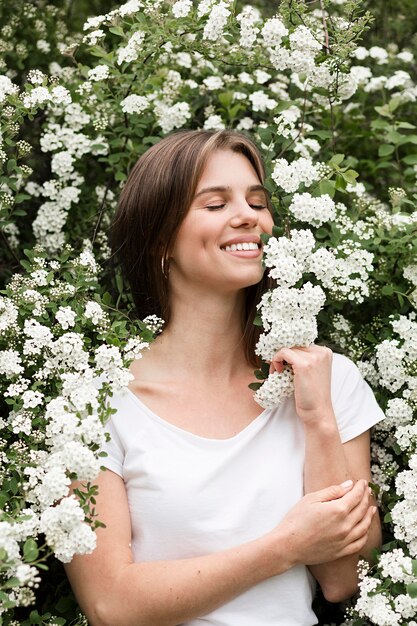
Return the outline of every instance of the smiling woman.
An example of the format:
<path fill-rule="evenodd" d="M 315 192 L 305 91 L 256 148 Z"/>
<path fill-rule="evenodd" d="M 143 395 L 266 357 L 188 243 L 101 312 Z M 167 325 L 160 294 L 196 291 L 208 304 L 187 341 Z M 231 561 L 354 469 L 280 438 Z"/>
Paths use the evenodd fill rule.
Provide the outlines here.
<path fill-rule="evenodd" d="M 293 366 L 295 393 L 278 407 L 261 411 L 247 385 L 252 381 L 257 333 L 252 323 L 258 303 L 267 285 L 262 264 L 261 234 L 272 230 L 273 221 L 269 197 L 263 185 L 264 169 L 256 146 L 237 132 L 186 131 L 165 138 L 139 159 L 124 188 L 113 227 L 113 247 L 129 280 L 139 315 L 164 315 L 165 327 L 144 357 L 131 365 L 133 379 L 127 393 L 113 397 L 114 414 L 109 424 L 110 440 L 105 447 L 104 470 L 98 478 L 97 513 L 106 526 L 97 530 L 97 548 L 93 554 L 75 558 L 66 568 L 74 591 L 92 626 L 218 626 L 311 626 L 317 623 L 312 606 L 316 578 L 328 599 L 335 601 L 353 595 L 357 586 L 357 561 L 379 543 L 380 534 L 376 508 L 369 492 L 369 428 L 383 417 L 370 389 L 351 361 L 320 346 L 287 349 L 275 355 L 271 365 L 279 370 L 284 359 Z"/>

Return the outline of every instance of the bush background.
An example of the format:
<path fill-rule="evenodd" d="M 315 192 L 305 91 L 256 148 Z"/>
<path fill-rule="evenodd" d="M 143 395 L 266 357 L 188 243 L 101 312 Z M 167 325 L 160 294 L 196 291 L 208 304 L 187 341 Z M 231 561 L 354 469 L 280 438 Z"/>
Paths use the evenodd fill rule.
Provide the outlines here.
<path fill-rule="evenodd" d="M 107 235 L 119 188 L 139 154 L 165 134 L 150 112 L 132 118 L 120 111 L 120 101 L 131 93 L 165 93 L 168 70 L 180 71 L 183 80 L 192 79 L 201 85 L 206 77 L 238 74 L 242 66 L 250 73 L 267 62 L 260 52 L 248 57 L 243 51 L 223 50 L 218 43 L 209 46 L 199 39 L 193 44 L 177 34 L 175 20 L 155 19 L 147 41 L 149 55 L 121 69 L 115 61 L 115 51 L 137 28 L 149 28 L 149 21 L 129 18 L 106 35 L 106 47 L 82 45 L 82 26 L 89 16 L 103 14 L 119 7 L 120 3 L 106 1 L 30 2 L 5 0 L 0 6 L 1 70 L 25 93 L 31 93 L 26 81 L 30 70 L 39 70 L 67 88 L 94 122 L 87 125 L 86 135 L 91 138 L 91 147 L 76 160 L 76 172 L 83 177 L 80 200 L 66 207 L 67 217 L 63 230 L 63 243 L 46 254 L 63 262 L 64 243 L 71 244 L 73 254 L 80 251 L 86 239 L 92 241 L 92 248 L 103 269 L 94 296 L 111 315 L 112 332 L 126 338 L 139 329 L 121 276 L 113 277 L 108 268 Z M 384 383 L 375 355 L 382 341 L 405 341 L 393 332 L 391 315 L 404 316 L 413 323 L 416 304 L 415 285 L 403 272 L 417 261 L 416 183 L 417 147 L 416 118 L 416 99 L 400 99 L 387 89 L 365 92 L 363 82 L 349 100 L 334 104 L 331 109 L 307 97 L 306 121 L 312 126 L 309 136 L 322 144 L 315 158 L 328 164 L 328 178 L 315 188 L 316 195 L 327 193 L 347 206 L 348 223 L 344 232 L 339 222 L 314 229 L 320 245 L 338 249 L 348 239 L 374 255 L 369 292 L 362 300 L 356 296 L 351 298 L 330 291 L 328 304 L 319 317 L 320 339 L 357 361 L 375 368 L 369 379 L 384 410 L 393 397 L 402 398 L 405 381 L 389 389 Z M 29 252 L 37 243 L 32 226 L 44 201 L 37 186 L 59 177 L 50 169 L 54 150 L 41 150 L 41 138 L 51 123 L 63 124 L 64 113 L 41 106 L 28 110 L 12 94 L 0 113 L 4 155 L 0 192 L 0 220 L 2 243 L 0 254 L 0 285 L 5 288 L 14 272 L 30 272 L 33 255 Z M 413 0 L 376 1 L 335 4 L 324 2 L 333 15 L 358 11 L 349 31 L 358 46 L 378 46 L 389 51 L 389 60 L 382 65 L 369 58 L 354 63 L 369 66 L 374 76 L 392 76 L 397 70 L 407 70 L 414 88 L 417 76 L 417 5 Z M 189 102 L 191 114 L 182 126 L 201 129 L 210 115 L 219 115 L 226 126 L 235 127 L 242 118 L 250 117 L 254 124 L 249 133 L 262 145 L 271 171 L 276 157 L 297 158 L 292 140 L 277 133 L 276 110 L 255 110 L 247 100 L 233 102 L 231 91 L 255 92 L 261 86 L 231 82 L 220 89 L 194 89 L 183 84 L 174 90 L 176 100 Z M 412 556 L 408 542 L 395 534 L 390 512 L 402 496 L 395 489 L 395 474 L 407 470 L 409 459 L 415 450 L 415 435 L 408 448 L 397 445 L 395 423 L 375 435 L 373 464 L 384 523 L 384 543 L 386 552 L 399 547 Z M 50 557 L 34 607 L 17 609 L 4 617 L 4 624 L 83 624 L 59 563 Z M 278 10 L 299 24 L 305 8 L 320 10 L 322 3 L 289 2 L 255 2 L 264 16 L 273 16 Z M 169 37 L 176 51 L 197 52 L 212 64 L 201 64 L 200 76 L 158 52 Z M 291 227 L 303 227 L 287 211 L 291 198 L 267 179 L 277 211 L 277 232 L 282 235 Z M 396 596 L 412 591 L 375 568 L 371 573 L 380 585 L 377 591 L 394 608 Z M 342 29 L 335 31 L 333 55 L 342 72 L 348 65 L 350 44 Z M 89 70 L 100 63 L 111 67 L 111 80 L 94 83 L 90 92 L 80 93 L 77 87 L 87 80 Z M 343 609 L 328 605 L 319 597 L 317 606 L 323 623 L 342 623 Z M 290 80 L 287 89 L 289 101 L 302 107 L 302 92 Z M 357 177 L 369 194 L 362 199 L 348 189 Z M 410 357 L 406 364 L 408 386 L 417 373 L 416 358 Z M 415 55 L 406 67 L 396 59 L 396 53 L 405 48 Z M 239 37 L 235 24 L 230 26 L 230 44 Z M 381 623 L 356 615 L 355 624 Z M 371 238 L 361 236 L 361 223 L 372 232 Z M 398 220 L 380 220 L 381 209 Z M 6 446 L 17 438 L 11 431 L 5 438 Z M 38 47 L 40 39 L 50 47 L 48 53 Z M 5 479 L 2 494 L 8 494 L 11 486 Z M 368 9 L 374 18 L 359 21 Z M 269 96 L 276 97 L 269 89 L 270 80 L 263 87 Z M 341 315 L 348 325 L 335 326 Z M 415 399 L 407 397 L 415 415 Z M 3 401 L 4 417 L 11 406 Z M 356 108 L 346 109 L 348 102 L 355 102 Z M 61 69 L 51 68 L 50 62 L 57 62 Z M 242 9 L 244 3 L 236 4 L 236 14 Z M 100 342 L 100 334 L 92 342 Z"/>

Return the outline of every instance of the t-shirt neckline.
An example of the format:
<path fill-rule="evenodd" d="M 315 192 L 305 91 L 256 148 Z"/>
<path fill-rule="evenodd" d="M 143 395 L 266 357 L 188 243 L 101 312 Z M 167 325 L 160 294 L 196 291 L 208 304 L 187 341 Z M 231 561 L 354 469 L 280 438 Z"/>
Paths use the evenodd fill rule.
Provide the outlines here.
<path fill-rule="evenodd" d="M 263 422 L 266 416 L 269 416 L 271 409 L 265 409 L 250 422 L 250 423 L 237 433 L 231 437 L 223 438 L 217 438 L 205 437 L 197 434 L 175 425 L 158 415 L 153 411 L 132 391 L 128 388 L 126 388 L 130 398 L 144 410 L 148 416 L 165 427 L 186 437 L 202 441 L 211 442 L 220 444 L 235 441 L 242 438 L 254 429 L 258 424 Z"/>

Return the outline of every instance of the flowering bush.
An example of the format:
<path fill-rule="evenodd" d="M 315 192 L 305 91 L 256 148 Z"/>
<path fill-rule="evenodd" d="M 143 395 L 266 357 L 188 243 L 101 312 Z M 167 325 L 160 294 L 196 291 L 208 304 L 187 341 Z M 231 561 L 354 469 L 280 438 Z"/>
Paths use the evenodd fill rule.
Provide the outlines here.
<path fill-rule="evenodd" d="M 167 133 L 181 127 L 213 129 L 234 128 L 251 135 L 263 150 L 270 175 L 266 181 L 276 212 L 276 227 L 266 246 L 265 262 L 278 287 L 263 297 L 257 322 L 264 327 L 257 351 L 266 362 L 279 346 L 319 340 L 352 357 L 374 389 L 388 419 L 376 428 L 372 446 L 373 479 L 384 521 L 384 547 L 373 568 L 362 566 L 360 595 L 348 610 L 346 625 L 417 624 L 417 495 L 416 486 L 417 322 L 417 223 L 416 40 L 408 20 L 400 30 L 401 9 L 413 13 L 413 6 L 399 0 L 390 32 L 378 33 L 387 3 L 375 2 L 375 26 L 360 0 L 281 1 L 278 13 L 271 16 L 268 6 L 236 5 L 226 0 L 131 0 L 125 4 L 100 2 L 102 15 L 88 17 L 77 27 L 86 5 L 73 12 L 73 30 L 61 3 L 43 3 L 42 17 L 31 2 L 17 0 L 14 16 L 0 14 L 0 232 L 3 244 L 0 267 L 4 287 L 0 300 L 0 372 L 2 389 L 0 523 L 0 624 L 84 624 L 64 582 L 58 584 L 55 556 L 62 561 L 94 548 L 95 517 L 93 480 L 101 464 L 98 454 L 105 430 L 103 424 L 111 411 L 106 400 L 113 388 L 128 384 L 128 364 L 152 338 L 156 320 L 137 321 L 123 279 L 109 271 L 108 229 L 120 189 L 137 157 Z M 256 394 L 264 405 L 291 391 L 290 370 L 265 382 Z M 83 484 L 76 499 L 68 495 L 68 483 L 77 476 Z M 256 375 L 263 382 L 269 368 L 266 363 Z"/>

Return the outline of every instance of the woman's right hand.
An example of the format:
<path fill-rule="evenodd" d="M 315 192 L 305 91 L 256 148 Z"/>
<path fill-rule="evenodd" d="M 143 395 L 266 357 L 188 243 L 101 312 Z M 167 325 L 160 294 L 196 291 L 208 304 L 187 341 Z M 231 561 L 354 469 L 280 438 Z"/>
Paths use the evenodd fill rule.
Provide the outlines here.
<path fill-rule="evenodd" d="M 360 552 L 366 542 L 372 519 L 376 511 L 376 507 L 370 505 L 370 495 L 367 480 L 358 480 L 354 486 L 351 480 L 341 485 L 334 485 L 321 490 L 307 494 L 290 510 L 272 534 L 278 533 L 277 541 L 284 539 L 293 565 L 301 564 L 310 565 L 329 562 L 345 556 Z"/>

